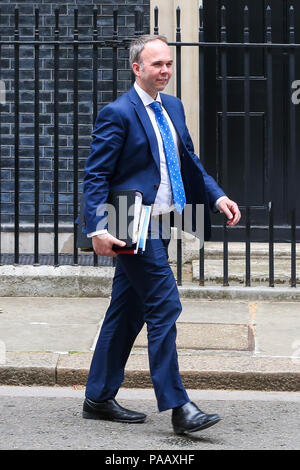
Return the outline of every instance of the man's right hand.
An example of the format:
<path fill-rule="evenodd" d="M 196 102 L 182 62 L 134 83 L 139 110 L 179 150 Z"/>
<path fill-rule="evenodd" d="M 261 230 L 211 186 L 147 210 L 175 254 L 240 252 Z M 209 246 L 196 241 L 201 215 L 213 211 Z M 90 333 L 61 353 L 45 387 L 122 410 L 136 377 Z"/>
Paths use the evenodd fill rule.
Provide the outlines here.
<path fill-rule="evenodd" d="M 97 235 L 93 236 L 92 239 L 93 248 L 97 255 L 101 256 L 116 257 L 117 253 L 112 250 L 112 245 L 117 245 L 121 247 L 125 247 L 126 243 L 114 237 L 108 233 L 103 233 L 105 234 Z"/>

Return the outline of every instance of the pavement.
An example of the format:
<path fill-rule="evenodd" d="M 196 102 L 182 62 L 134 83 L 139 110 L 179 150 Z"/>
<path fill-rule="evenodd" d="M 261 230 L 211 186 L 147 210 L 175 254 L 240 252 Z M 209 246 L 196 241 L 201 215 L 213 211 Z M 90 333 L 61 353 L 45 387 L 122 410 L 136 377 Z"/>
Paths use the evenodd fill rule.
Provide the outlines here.
<path fill-rule="evenodd" d="M 217 389 L 281 391 L 300 391 L 300 302 L 278 298 L 266 298 L 256 290 L 246 297 L 222 296 L 209 299 L 201 295 L 201 289 L 194 287 L 194 295 L 184 296 L 184 290 L 180 288 L 183 310 L 177 322 L 177 342 L 179 365 L 184 385 L 189 389 Z M 87 297 L 1 296 L 0 301 L 0 385 L 85 386 L 94 348 L 109 301 L 108 297 Z M 143 328 L 136 341 L 126 366 L 124 388 L 152 388 L 149 371 L 146 328 Z"/>

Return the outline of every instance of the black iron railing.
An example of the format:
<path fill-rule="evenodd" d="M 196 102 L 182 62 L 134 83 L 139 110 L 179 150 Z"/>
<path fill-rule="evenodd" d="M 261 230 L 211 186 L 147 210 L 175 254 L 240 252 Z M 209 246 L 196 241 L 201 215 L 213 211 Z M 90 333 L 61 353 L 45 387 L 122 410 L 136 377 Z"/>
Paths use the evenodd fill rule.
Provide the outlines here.
<path fill-rule="evenodd" d="M 274 205 L 270 202 L 265 206 L 240 206 L 243 218 L 245 220 L 243 241 L 245 242 L 245 263 L 244 284 L 247 288 L 251 286 L 251 231 L 253 227 L 251 223 L 251 213 L 259 209 L 265 213 L 268 224 L 268 255 L 269 265 L 268 270 L 265 274 L 268 278 L 268 283 L 269 287 L 275 287 L 274 270 L 275 259 L 274 250 L 274 232 L 276 228 L 274 226 Z M 290 228 L 290 286 L 295 288 L 297 283 L 296 276 L 296 213 L 295 209 L 291 211 Z M 223 232 L 223 286 L 229 286 L 229 271 L 228 267 L 229 263 L 229 233 L 232 229 L 227 226 L 227 221 L 224 217 Z M 205 244 L 200 248 L 199 255 L 199 286 L 205 286 Z M 179 264 L 177 268 L 181 270 L 179 278 L 180 285 L 182 284 L 181 279 L 182 265 Z"/>
<path fill-rule="evenodd" d="M 189 46 L 197 48 L 199 55 L 199 116 L 200 156 L 205 165 L 204 103 L 206 98 L 204 85 L 205 71 L 205 51 L 209 48 L 215 48 L 220 59 L 222 146 L 220 176 L 221 183 L 226 192 L 228 185 L 228 126 L 228 51 L 234 48 L 239 48 L 243 51 L 244 69 L 244 172 L 243 176 L 245 204 L 242 208 L 244 224 L 245 258 L 246 262 L 245 285 L 251 286 L 251 235 L 253 227 L 251 217 L 253 210 L 263 210 L 266 215 L 269 239 L 269 286 L 274 286 L 274 212 L 272 184 L 274 169 L 273 128 L 273 81 L 272 54 L 274 49 L 280 49 L 288 53 L 289 77 L 290 84 L 295 80 L 295 52 L 300 45 L 295 43 L 294 9 L 290 6 L 289 15 L 289 40 L 287 44 L 272 43 L 271 8 L 266 8 L 266 24 L 265 43 L 249 43 L 249 13 L 247 5 L 244 10 L 243 42 L 227 42 L 226 13 L 225 5 L 221 7 L 220 42 L 204 42 L 203 9 L 199 8 L 199 42 L 183 42 L 181 36 L 181 10 L 177 7 L 176 24 L 176 41 L 168 43 L 175 48 L 176 60 L 176 96 L 181 98 L 182 81 L 181 76 L 181 60 L 182 48 Z M 59 9 L 55 10 L 54 38 L 50 40 L 39 35 L 40 9 L 35 10 L 34 36 L 32 40 L 26 37 L 26 47 L 32 47 L 34 52 L 34 147 L 33 151 L 34 171 L 34 204 L 33 223 L 34 241 L 33 264 L 37 265 L 42 262 L 43 257 L 40 252 L 39 241 L 41 226 L 40 150 L 41 146 L 40 123 L 41 114 L 40 65 L 40 55 L 42 48 L 48 47 L 53 53 L 53 211 L 52 218 L 53 246 L 49 248 L 52 263 L 56 266 L 64 262 L 59 253 L 60 213 L 60 120 L 60 73 L 64 60 L 61 56 L 62 47 L 68 47 L 72 50 L 73 72 L 72 100 L 73 176 L 71 183 L 73 187 L 73 219 L 74 249 L 72 257 L 72 265 L 81 264 L 81 256 L 76 248 L 77 228 L 75 221 L 78 215 L 79 186 L 80 182 L 79 159 L 79 108 L 80 102 L 79 81 L 80 51 L 84 48 L 92 52 L 92 121 L 95 122 L 99 106 L 99 51 L 112 49 L 112 72 L 111 89 L 113 101 L 118 95 L 118 51 L 127 51 L 132 37 L 120 37 L 118 29 L 118 9 L 113 10 L 113 37 L 99 37 L 97 25 L 98 11 L 96 6 L 93 11 L 93 32 L 91 40 L 79 38 L 78 29 L 78 9 L 74 8 L 74 25 L 72 37 L 60 37 L 59 20 Z M 250 145 L 251 138 L 250 123 L 250 49 L 263 49 L 266 55 L 267 105 L 265 142 L 267 159 L 267 185 L 264 205 L 257 207 L 251 206 L 249 196 L 251 191 L 249 177 L 251 164 Z M 13 48 L 14 74 L 13 80 L 14 100 L 14 141 L 13 145 L 14 163 L 14 212 L 13 216 L 14 240 L 13 264 L 20 264 L 20 233 L 23 228 L 20 216 L 20 94 L 20 49 L 25 44 L 19 33 L 19 11 L 17 7 L 15 11 L 14 39 L 0 41 L 0 58 L 6 48 Z M 289 103 L 289 138 L 291 175 L 295 176 L 297 163 L 296 152 L 296 133 L 295 106 L 290 98 Z M 291 268 L 291 286 L 296 288 L 296 207 L 293 207 L 290 216 Z M 223 233 L 223 286 L 229 286 L 228 259 L 228 244 L 233 227 L 229 229 L 224 220 Z M 181 240 L 177 240 L 177 283 L 182 285 L 182 247 Z M 201 247 L 199 254 L 199 284 L 203 286 L 205 277 L 205 247 Z M 135 28 L 134 37 L 144 33 L 143 14 L 138 8 L 135 12 Z M 296 201 L 296 182 L 294 176 L 290 181 L 290 193 L 292 201 Z M 154 34 L 159 34 L 159 12 L 156 6 L 154 13 Z M 0 243 L 0 262 L 12 262 L 12 254 L 9 258 L 2 252 Z M 0 227 L 5 231 L 5 224 L 0 210 Z M 97 267 L 99 260 L 94 254 L 92 264 Z"/>

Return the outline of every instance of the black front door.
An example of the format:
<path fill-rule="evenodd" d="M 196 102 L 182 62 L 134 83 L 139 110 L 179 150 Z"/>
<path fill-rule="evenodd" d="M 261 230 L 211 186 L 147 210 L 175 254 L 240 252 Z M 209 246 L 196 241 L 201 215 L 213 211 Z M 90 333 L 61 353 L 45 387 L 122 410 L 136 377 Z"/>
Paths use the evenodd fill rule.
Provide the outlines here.
<path fill-rule="evenodd" d="M 292 178 L 298 183 L 300 174 L 299 141 L 297 136 L 296 144 L 297 170 L 292 172 L 289 137 L 290 133 L 289 108 L 293 90 L 289 81 L 289 55 L 287 49 L 277 48 L 272 51 L 272 105 L 273 111 L 272 142 L 274 167 L 272 181 L 269 170 L 267 130 L 268 122 L 267 89 L 268 85 L 266 51 L 261 48 L 251 49 L 250 56 L 250 168 L 248 176 L 250 192 L 245 196 L 244 166 L 245 162 L 244 147 L 244 61 L 243 50 L 239 48 L 229 49 L 227 55 L 227 136 L 228 173 L 226 185 L 222 180 L 223 131 L 222 106 L 222 84 L 220 50 L 210 48 L 205 50 L 205 148 L 205 164 L 207 171 L 215 177 L 220 184 L 224 183 L 227 194 L 241 205 L 249 204 L 254 207 L 251 211 L 252 233 L 252 241 L 267 241 L 267 211 L 261 209 L 271 199 L 274 205 L 275 241 L 288 241 L 290 237 L 289 225 L 295 197 L 290 191 Z M 221 40 L 220 30 L 221 24 L 221 4 L 226 7 L 226 24 L 227 42 L 243 42 L 243 20 L 245 4 L 249 9 L 250 42 L 263 43 L 266 37 L 266 7 L 271 6 L 271 19 L 272 43 L 289 43 L 289 7 L 294 4 L 295 20 L 295 42 L 300 43 L 300 3 L 287 0 L 221 0 L 204 0 L 204 40 L 213 42 Z M 218 216 L 213 216 L 213 240 L 222 240 L 222 219 Z M 233 230 L 231 234 L 233 240 L 242 240 L 244 236 L 243 226 L 246 220 L 243 216 L 238 230 Z M 300 51 L 296 49 L 295 56 L 296 60 L 295 79 L 300 79 Z M 296 130 L 300 122 L 299 117 L 300 104 L 296 108 Z M 298 214 L 296 224 L 300 226 L 300 219 Z"/>

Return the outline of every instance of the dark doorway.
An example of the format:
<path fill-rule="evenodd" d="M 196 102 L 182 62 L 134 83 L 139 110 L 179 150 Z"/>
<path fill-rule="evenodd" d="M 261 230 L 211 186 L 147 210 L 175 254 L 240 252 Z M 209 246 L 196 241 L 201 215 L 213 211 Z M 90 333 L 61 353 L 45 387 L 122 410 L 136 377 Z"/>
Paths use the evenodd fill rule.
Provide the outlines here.
<path fill-rule="evenodd" d="M 250 52 L 250 170 L 248 175 L 251 192 L 245 202 L 244 183 L 244 61 L 242 48 L 229 48 L 227 54 L 227 81 L 228 177 L 225 189 L 230 197 L 242 205 L 249 204 L 254 207 L 251 211 L 252 235 L 253 241 L 267 241 L 267 211 L 260 209 L 271 199 L 274 205 L 274 221 L 276 228 L 275 241 L 289 241 L 290 212 L 295 202 L 295 194 L 291 193 L 292 181 L 298 184 L 300 173 L 299 138 L 296 134 L 296 170 L 292 172 L 289 135 L 289 109 L 291 97 L 293 91 L 289 79 L 289 53 L 287 49 L 277 48 L 272 50 L 273 122 L 272 142 L 274 167 L 272 181 L 270 181 L 266 148 L 267 104 L 267 88 L 268 84 L 266 62 L 266 50 L 262 48 L 252 48 Z M 266 40 L 266 7 L 271 6 L 271 20 L 272 42 L 284 44 L 289 42 L 289 7 L 294 5 L 295 29 L 295 42 L 300 43 L 300 3 L 287 0 L 225 0 L 221 2 L 214 0 L 203 0 L 204 16 L 204 40 L 210 42 L 220 42 L 221 5 L 226 6 L 226 22 L 227 42 L 243 42 L 243 18 L 245 4 L 249 9 L 249 20 L 250 42 L 263 44 Z M 218 182 L 222 185 L 222 120 L 220 58 L 220 50 L 208 47 L 205 51 L 205 145 L 205 165 L 208 172 L 215 176 Z M 222 239 L 221 220 L 219 216 L 213 216 L 213 241 Z M 295 79 L 300 79 L 300 49 L 295 50 Z M 233 240 L 243 240 L 243 217 L 239 229 L 232 231 Z M 300 104 L 296 108 L 296 130 L 299 125 L 299 116 Z M 296 225 L 300 225 L 299 210 Z"/>

